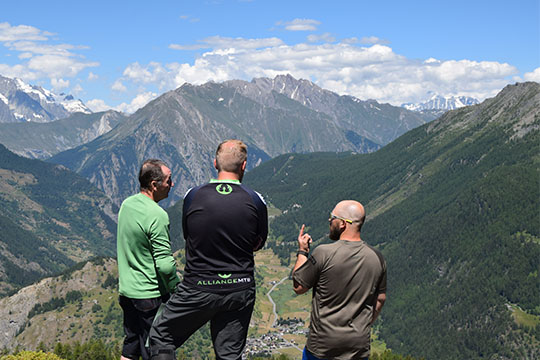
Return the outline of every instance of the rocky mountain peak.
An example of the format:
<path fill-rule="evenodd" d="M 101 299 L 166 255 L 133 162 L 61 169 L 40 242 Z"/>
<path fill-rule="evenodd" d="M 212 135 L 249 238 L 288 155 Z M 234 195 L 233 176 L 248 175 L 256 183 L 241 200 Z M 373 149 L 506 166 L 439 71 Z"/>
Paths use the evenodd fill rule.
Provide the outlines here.
<path fill-rule="evenodd" d="M 4 77 L 0 75 L 0 123 L 27 122 L 33 122 L 44 123 L 64 118 L 75 113 L 82 113 L 89 114 L 93 112 L 79 99 L 75 99 L 72 95 L 60 94 L 56 94 L 40 86 L 27 84 L 23 80 Z"/>
<path fill-rule="evenodd" d="M 470 106 L 448 112 L 430 124 L 427 129 L 428 132 L 437 131 L 463 131 L 474 126 L 478 128 L 475 132 L 480 128 L 496 125 L 504 129 L 507 133 L 509 138 L 521 137 L 533 130 L 540 128 L 538 121 L 540 117 L 540 84 L 535 82 L 526 82 L 506 86 L 498 95 L 483 102 L 475 106 Z"/>

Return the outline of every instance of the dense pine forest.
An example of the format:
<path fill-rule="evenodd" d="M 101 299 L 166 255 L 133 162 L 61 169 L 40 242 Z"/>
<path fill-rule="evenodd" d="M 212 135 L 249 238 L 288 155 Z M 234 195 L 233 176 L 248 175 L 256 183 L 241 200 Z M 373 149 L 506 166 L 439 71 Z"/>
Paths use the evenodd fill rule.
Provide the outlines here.
<path fill-rule="evenodd" d="M 380 248 L 388 263 L 388 300 L 382 314 L 381 336 L 394 351 L 433 359 L 465 357 L 471 360 L 496 356 L 507 359 L 537 357 L 540 346 L 540 282 L 538 278 L 538 262 L 540 258 L 539 167 L 540 84 L 529 83 L 508 87 L 497 97 L 479 105 L 450 112 L 441 118 L 409 132 L 375 153 L 366 155 L 346 154 L 323 154 L 285 155 L 264 164 L 248 174 L 247 182 L 266 196 L 268 201 L 282 213 L 272 221 L 273 242 L 268 245 L 287 263 L 296 247 L 296 235 L 301 224 L 306 224 L 316 243 L 327 242 L 328 214 L 340 199 L 357 199 L 366 205 L 367 220 L 362 232 L 365 241 Z M 526 323 L 518 320 L 522 313 L 536 320 Z"/>

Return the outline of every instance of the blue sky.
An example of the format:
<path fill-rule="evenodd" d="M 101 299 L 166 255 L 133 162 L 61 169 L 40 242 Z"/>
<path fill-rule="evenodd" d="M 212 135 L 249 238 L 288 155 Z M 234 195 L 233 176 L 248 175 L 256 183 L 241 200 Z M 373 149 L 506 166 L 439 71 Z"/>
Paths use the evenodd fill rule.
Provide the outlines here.
<path fill-rule="evenodd" d="M 272 77 L 285 73 L 310 80 L 322 87 L 339 93 L 394 104 L 425 101 L 433 94 L 473 96 L 481 100 L 493 96 L 507 84 L 523 81 L 540 81 L 540 9 L 538 0 L 398 1 L 296 1 L 292 0 L 138 1 L 96 0 L 92 2 L 40 1 L 5 1 L 0 7 L 0 75 L 19 78 L 57 92 L 72 93 L 96 111 L 112 108 L 131 113 L 154 98 L 187 82 L 196 84 L 233 79 L 250 80 L 255 77 Z"/>

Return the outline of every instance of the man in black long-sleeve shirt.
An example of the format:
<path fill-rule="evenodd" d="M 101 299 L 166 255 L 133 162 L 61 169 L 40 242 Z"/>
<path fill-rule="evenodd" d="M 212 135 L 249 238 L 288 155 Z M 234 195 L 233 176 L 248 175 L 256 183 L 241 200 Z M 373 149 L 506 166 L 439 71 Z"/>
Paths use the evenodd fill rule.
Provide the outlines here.
<path fill-rule="evenodd" d="M 218 172 L 218 177 L 203 185 L 190 189 L 184 197 L 182 225 L 186 242 L 186 263 L 183 281 L 156 320 L 150 333 L 150 340 L 152 359 L 165 360 L 174 360 L 174 349 L 180 346 L 199 328 L 210 321 L 212 339 L 217 359 L 240 359 L 246 340 L 247 332 L 255 300 L 254 263 L 253 252 L 263 247 L 268 233 L 267 211 L 265 203 L 259 194 L 241 184 L 246 165 L 247 153 L 247 146 L 239 140 L 228 140 L 221 143 L 217 150 L 214 164 Z"/>

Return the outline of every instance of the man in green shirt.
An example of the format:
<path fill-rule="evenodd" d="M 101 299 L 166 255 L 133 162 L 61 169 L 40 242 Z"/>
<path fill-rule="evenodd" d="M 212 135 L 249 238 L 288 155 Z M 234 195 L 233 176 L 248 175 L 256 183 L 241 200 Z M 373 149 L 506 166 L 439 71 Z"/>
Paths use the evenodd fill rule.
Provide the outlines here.
<path fill-rule="evenodd" d="M 174 185 L 171 179 L 171 171 L 162 161 L 155 159 L 149 159 L 143 163 L 139 172 L 140 192 L 125 199 L 121 206 L 118 217 L 117 246 L 120 304 L 124 313 L 124 328 L 125 336 L 121 360 L 132 359 L 138 360 L 140 355 L 144 360 L 150 359 L 148 350 L 145 345 L 153 319 L 161 303 L 167 299 L 179 281 L 169 239 L 169 220 L 168 215 L 157 203 L 167 197 L 170 190 Z"/>

